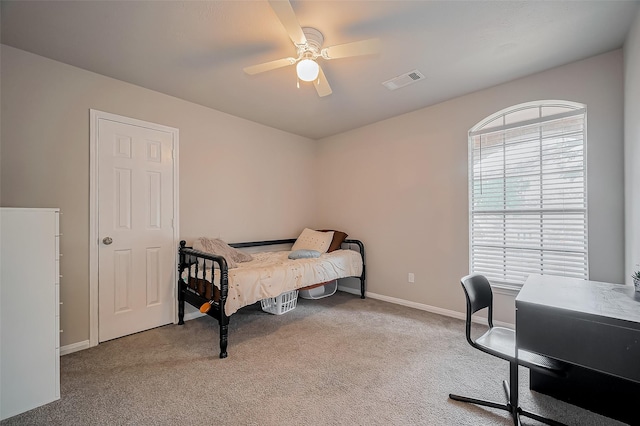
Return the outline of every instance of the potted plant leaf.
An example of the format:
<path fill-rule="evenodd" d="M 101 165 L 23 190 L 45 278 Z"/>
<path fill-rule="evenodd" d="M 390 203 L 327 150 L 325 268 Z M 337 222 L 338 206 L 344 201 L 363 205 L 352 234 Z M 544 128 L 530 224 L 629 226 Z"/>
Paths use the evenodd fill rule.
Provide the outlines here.
<path fill-rule="evenodd" d="M 640 269 L 639 271 L 635 271 L 632 275 L 633 280 L 636 292 L 640 292 Z"/>

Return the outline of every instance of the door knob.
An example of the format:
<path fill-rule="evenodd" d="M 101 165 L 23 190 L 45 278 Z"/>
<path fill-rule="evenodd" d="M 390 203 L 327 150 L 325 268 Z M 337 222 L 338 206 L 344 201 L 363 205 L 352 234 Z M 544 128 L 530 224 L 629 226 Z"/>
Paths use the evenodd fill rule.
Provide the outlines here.
<path fill-rule="evenodd" d="M 102 240 L 105 245 L 109 245 L 112 244 L 113 241 L 111 237 L 104 237 L 106 238 L 102 238 L 104 239 Z"/>

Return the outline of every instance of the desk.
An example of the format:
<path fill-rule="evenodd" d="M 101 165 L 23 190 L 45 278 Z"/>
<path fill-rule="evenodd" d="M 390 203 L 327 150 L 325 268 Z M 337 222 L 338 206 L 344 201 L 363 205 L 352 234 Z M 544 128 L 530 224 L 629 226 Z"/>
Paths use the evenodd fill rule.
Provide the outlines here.
<path fill-rule="evenodd" d="M 572 365 L 568 379 L 555 379 L 555 383 L 532 374 L 532 388 L 575 404 L 620 420 L 637 424 L 640 414 L 631 412 L 638 402 L 637 397 L 640 393 L 640 295 L 630 286 L 551 276 L 530 275 L 516 299 L 516 344 L 518 348 L 560 360 Z M 633 404 L 627 407 L 626 401 Z"/>

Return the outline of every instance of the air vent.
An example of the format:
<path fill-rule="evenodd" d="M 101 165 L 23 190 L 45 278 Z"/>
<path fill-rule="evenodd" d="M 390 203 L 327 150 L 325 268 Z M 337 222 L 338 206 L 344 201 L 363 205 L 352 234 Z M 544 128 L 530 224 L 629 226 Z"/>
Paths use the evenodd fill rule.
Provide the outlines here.
<path fill-rule="evenodd" d="M 382 83 L 386 87 L 390 90 L 394 90 L 425 79 L 425 77 L 419 70 L 414 70 L 409 72 L 391 79 Z"/>

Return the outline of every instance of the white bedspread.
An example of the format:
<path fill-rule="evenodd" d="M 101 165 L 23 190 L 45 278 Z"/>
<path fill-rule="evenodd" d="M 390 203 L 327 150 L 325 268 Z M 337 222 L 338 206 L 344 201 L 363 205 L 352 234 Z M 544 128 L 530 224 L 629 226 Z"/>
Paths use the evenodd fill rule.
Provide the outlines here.
<path fill-rule="evenodd" d="M 324 253 L 318 258 L 300 259 L 294 260 L 288 259 L 289 251 L 263 252 L 252 254 L 254 258 L 251 262 L 238 263 L 238 268 L 228 269 L 229 287 L 228 296 L 225 306 L 225 314 L 231 315 L 241 308 L 266 298 L 275 297 L 285 292 L 303 287 L 336 279 L 361 275 L 363 266 L 360 253 L 353 250 L 337 250 L 330 253 Z M 219 270 L 215 268 L 215 285 L 219 288 Z M 211 282 L 211 270 L 207 267 L 206 279 Z M 201 269 L 197 278 L 203 278 Z M 192 268 L 192 276 L 196 270 Z"/>

